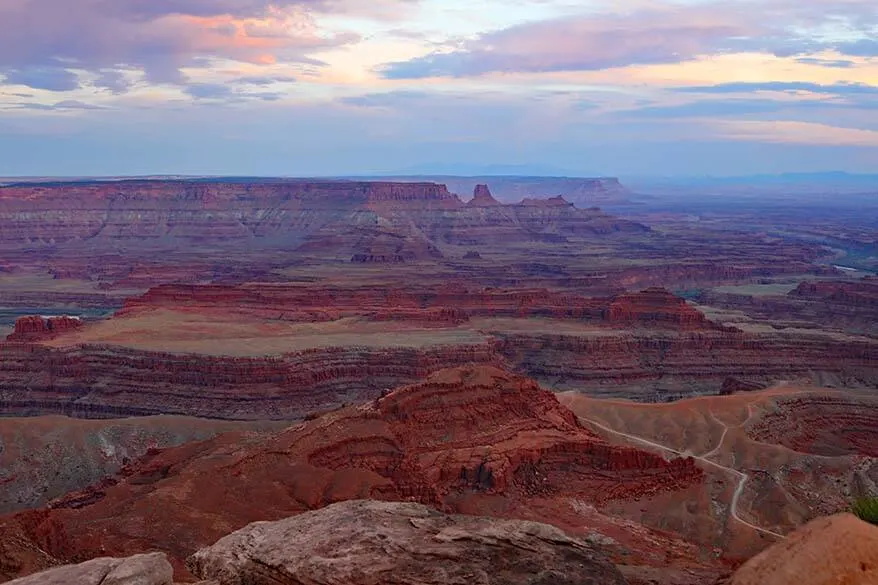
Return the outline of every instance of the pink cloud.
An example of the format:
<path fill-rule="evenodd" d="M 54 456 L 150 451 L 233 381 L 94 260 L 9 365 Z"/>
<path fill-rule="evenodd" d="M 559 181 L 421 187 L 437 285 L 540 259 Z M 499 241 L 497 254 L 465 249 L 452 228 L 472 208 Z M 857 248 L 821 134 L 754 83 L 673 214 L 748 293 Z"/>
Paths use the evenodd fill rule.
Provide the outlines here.
<path fill-rule="evenodd" d="M 179 83 L 185 81 L 179 70 L 217 57 L 259 64 L 281 62 L 315 63 L 309 53 L 355 41 L 357 36 L 349 34 L 331 34 L 318 28 L 313 11 L 333 11 L 338 5 L 328 0 L 81 0 L 3 0 L 0 4 L 0 74 L 13 79 L 29 79 L 38 70 L 42 79 L 53 75 L 59 79 L 70 76 L 69 70 L 90 70 L 105 76 L 122 69 L 141 69 L 150 81 Z M 44 83 L 44 87 L 71 87 L 69 83 Z"/>
<path fill-rule="evenodd" d="M 878 10 L 873 0 L 717 0 L 695 4 L 676 4 L 668 2 L 650 2 L 643 8 L 624 13 L 585 14 L 527 23 L 488 33 L 448 51 L 442 51 L 412 60 L 388 64 L 382 70 L 383 76 L 393 79 L 436 77 L 464 77 L 496 72 L 540 72 L 596 70 L 635 65 L 682 62 L 699 56 L 741 52 L 764 52 L 782 56 L 812 54 L 821 50 L 835 49 L 844 54 L 878 54 L 878 44 L 867 39 L 878 24 Z M 829 30 L 829 25 L 844 31 L 846 36 L 839 36 L 839 30 Z"/>

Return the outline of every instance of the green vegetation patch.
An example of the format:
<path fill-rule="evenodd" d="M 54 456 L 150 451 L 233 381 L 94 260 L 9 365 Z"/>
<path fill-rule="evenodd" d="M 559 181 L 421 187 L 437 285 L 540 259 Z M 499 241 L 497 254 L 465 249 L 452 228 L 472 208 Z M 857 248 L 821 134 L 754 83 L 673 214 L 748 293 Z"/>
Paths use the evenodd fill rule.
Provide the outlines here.
<path fill-rule="evenodd" d="M 859 518 L 874 525 L 878 525 L 878 497 L 864 497 L 855 501 L 851 507 L 851 512 Z"/>

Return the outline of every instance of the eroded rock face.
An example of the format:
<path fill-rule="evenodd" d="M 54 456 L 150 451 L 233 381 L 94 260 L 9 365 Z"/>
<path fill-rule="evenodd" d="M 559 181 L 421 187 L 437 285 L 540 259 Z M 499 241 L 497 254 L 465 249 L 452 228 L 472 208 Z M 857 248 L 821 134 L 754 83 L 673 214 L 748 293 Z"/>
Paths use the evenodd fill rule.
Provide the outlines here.
<path fill-rule="evenodd" d="M 801 396 L 779 400 L 775 410 L 767 413 L 749 429 L 749 434 L 753 439 L 782 445 L 799 452 L 831 457 L 847 455 L 863 455 L 878 458 L 878 401 L 868 395 L 857 401 L 852 400 L 843 395 L 831 396 Z"/>
<path fill-rule="evenodd" d="M 60 316 L 45 317 L 41 316 L 25 316 L 16 320 L 14 332 L 7 337 L 7 341 L 36 341 L 45 340 L 82 326 L 83 322 L 78 317 Z"/>
<path fill-rule="evenodd" d="M 47 571 L 11 581 L 9 585 L 172 585 L 173 569 L 164 554 L 159 553 L 137 555 L 127 558 L 99 558 L 76 565 L 68 565 L 54 568 Z"/>
<path fill-rule="evenodd" d="M 87 345 L 67 349 L 15 343 L 0 344 L 0 409 L 6 416 L 26 416 L 56 414 L 84 418 L 108 418 L 165 414 L 175 414 L 239 420 L 290 420 L 356 400 L 369 400 L 386 388 L 419 379 L 439 369 L 470 363 L 500 363 L 491 344 L 442 346 L 419 348 L 317 348 L 283 355 L 251 358 L 189 355 L 142 351 L 113 346 Z"/>
<path fill-rule="evenodd" d="M 394 246 L 394 234 L 412 227 L 434 242 L 543 240 L 549 235 L 591 236 L 613 232 L 649 231 L 642 225 L 612 217 L 595 210 L 577 210 L 570 204 L 553 201 L 541 206 L 555 211 L 534 211 L 533 206 L 502 206 L 489 195 L 478 198 L 501 211 L 498 215 L 481 213 L 485 206 L 469 207 L 443 185 L 432 183 L 276 180 L 241 182 L 168 180 L 142 180 L 33 184 L 0 187 L 0 222 L 5 228 L 0 237 L 0 248 L 75 247 L 87 241 L 92 248 L 108 250 L 120 242 L 136 242 L 150 248 L 175 249 L 199 243 L 231 248 L 246 242 L 286 248 L 310 247 L 311 251 L 335 252 L 333 235 L 345 234 L 339 245 L 346 250 L 365 223 L 381 228 L 380 247 Z M 358 258 L 378 257 L 381 263 L 406 255 L 357 251 Z M 419 249 L 424 244 L 408 234 L 407 248 Z M 437 249 L 428 257 L 436 257 Z"/>
<path fill-rule="evenodd" d="M 493 207 L 503 205 L 493 197 L 488 186 L 484 184 L 480 184 L 475 187 L 473 198 L 468 202 L 468 206 L 473 207 Z"/>
<path fill-rule="evenodd" d="M 774 545 L 748 561 L 738 570 L 730 581 L 730 585 L 872 585 L 878 582 L 878 528 L 862 521 L 849 513 L 816 520 L 799 529 L 783 541 Z"/>
<path fill-rule="evenodd" d="M 607 320 L 613 323 L 640 324 L 649 324 L 686 329 L 695 329 L 708 327 L 710 323 L 703 313 L 688 305 L 685 300 L 662 288 L 654 287 L 639 292 L 620 295 L 611 302 L 605 314 Z"/>
<path fill-rule="evenodd" d="M 555 527 L 533 522 L 496 520 L 491 518 L 443 514 L 419 504 L 366 501 L 349 501 L 277 522 L 253 524 L 196 553 L 186 562 L 192 573 L 201 578 L 213 579 L 220 585 L 298 585 L 302 583 L 320 583 L 326 585 L 444 585 L 480 583 L 494 585 L 621 585 L 628 583 L 618 570 L 597 550 L 583 541 L 571 538 Z"/>
<path fill-rule="evenodd" d="M 639 449 L 612 445 L 585 429 L 571 412 L 560 405 L 555 396 L 532 381 L 492 367 L 470 366 L 436 373 L 422 383 L 400 388 L 370 403 L 338 410 L 264 439 L 245 441 L 232 435 L 152 453 L 101 484 L 53 502 L 42 517 L 20 515 L 0 523 L 28 523 L 27 531 L 41 547 L 61 559 L 132 554 L 148 548 L 167 551 L 177 563 L 202 547 L 253 521 L 280 519 L 342 501 L 362 498 L 392 501 L 415 501 L 450 512 L 542 520 L 566 527 L 572 500 L 596 504 L 617 500 L 634 500 L 686 489 L 701 482 L 704 473 L 691 458 L 669 460 Z"/>

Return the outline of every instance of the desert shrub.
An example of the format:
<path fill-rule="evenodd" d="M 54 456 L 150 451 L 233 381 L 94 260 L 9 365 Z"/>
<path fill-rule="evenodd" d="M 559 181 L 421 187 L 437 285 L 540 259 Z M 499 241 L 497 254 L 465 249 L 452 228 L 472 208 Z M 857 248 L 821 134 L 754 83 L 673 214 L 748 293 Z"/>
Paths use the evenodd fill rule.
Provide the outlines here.
<path fill-rule="evenodd" d="M 852 505 L 851 508 L 852 513 L 861 519 L 874 525 L 878 525 L 878 497 L 865 497 L 857 499 Z"/>

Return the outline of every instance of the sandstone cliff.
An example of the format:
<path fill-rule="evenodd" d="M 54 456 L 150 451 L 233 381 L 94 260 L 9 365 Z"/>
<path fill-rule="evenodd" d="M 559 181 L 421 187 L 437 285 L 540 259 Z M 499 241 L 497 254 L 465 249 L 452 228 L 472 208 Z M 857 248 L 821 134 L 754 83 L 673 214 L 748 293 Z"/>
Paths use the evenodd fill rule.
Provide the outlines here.
<path fill-rule="evenodd" d="M 139 242 L 147 248 L 181 249 L 187 245 L 209 244 L 235 248 L 243 243 L 293 249 L 309 242 L 312 250 L 317 246 L 313 238 L 327 246 L 333 235 L 362 227 L 364 221 L 393 231 L 413 229 L 434 242 L 495 241 L 515 237 L 526 240 L 538 239 L 555 232 L 572 236 L 592 235 L 620 231 L 646 231 L 645 226 L 612 218 L 595 210 L 578 210 L 567 204 L 551 213 L 536 213 L 528 206 L 512 206 L 497 216 L 486 216 L 477 208 L 469 207 L 443 185 L 431 183 L 410 183 L 288 180 L 243 182 L 164 180 L 122 181 L 27 184 L 0 187 L 0 221 L 5 227 L 0 238 L 0 247 L 14 249 L 68 247 L 88 243 L 94 249 L 112 249 L 127 242 Z"/>
<path fill-rule="evenodd" d="M 363 347 L 321 348 L 262 358 L 244 358 L 151 352 L 104 345 L 88 345 L 65 349 L 18 343 L 0 343 L 0 412 L 7 416 L 25 416 L 55 414 L 87 418 L 173 414 L 237 420 L 294 420 L 311 413 L 348 403 L 369 400 L 386 388 L 421 378 L 439 369 L 471 363 L 501 363 L 491 345 L 442 346 L 423 348 L 369 348 Z"/>
<path fill-rule="evenodd" d="M 246 442 L 228 436 L 154 453 L 124 469 L 118 476 L 54 502 L 47 511 L 7 518 L 0 526 L 20 526 L 34 543 L 60 560 L 86 559 L 109 554 L 126 555 L 145 550 L 166 550 L 182 571 L 182 559 L 226 534 L 253 521 L 278 519 L 350 499 L 368 498 L 395 501 L 416 501 L 453 512 L 482 513 L 489 511 L 508 518 L 540 519 L 563 526 L 576 526 L 569 504 L 572 499 L 593 505 L 621 499 L 634 499 L 681 489 L 701 481 L 703 473 L 691 459 L 668 460 L 640 450 L 609 445 L 587 430 L 547 391 L 540 389 L 534 382 L 493 368 L 468 367 L 436 373 L 421 384 L 400 388 L 371 403 L 335 411 L 262 440 Z M 618 526 L 616 532 L 638 559 L 660 542 L 685 550 L 673 537 Z"/>
<path fill-rule="evenodd" d="M 15 324 L 14 332 L 7 337 L 7 341 L 37 341 L 49 339 L 55 336 L 60 335 L 67 331 L 79 328 L 83 325 L 82 321 L 79 317 L 59 316 L 44 317 L 42 316 L 26 316 L 18 319 Z"/>

